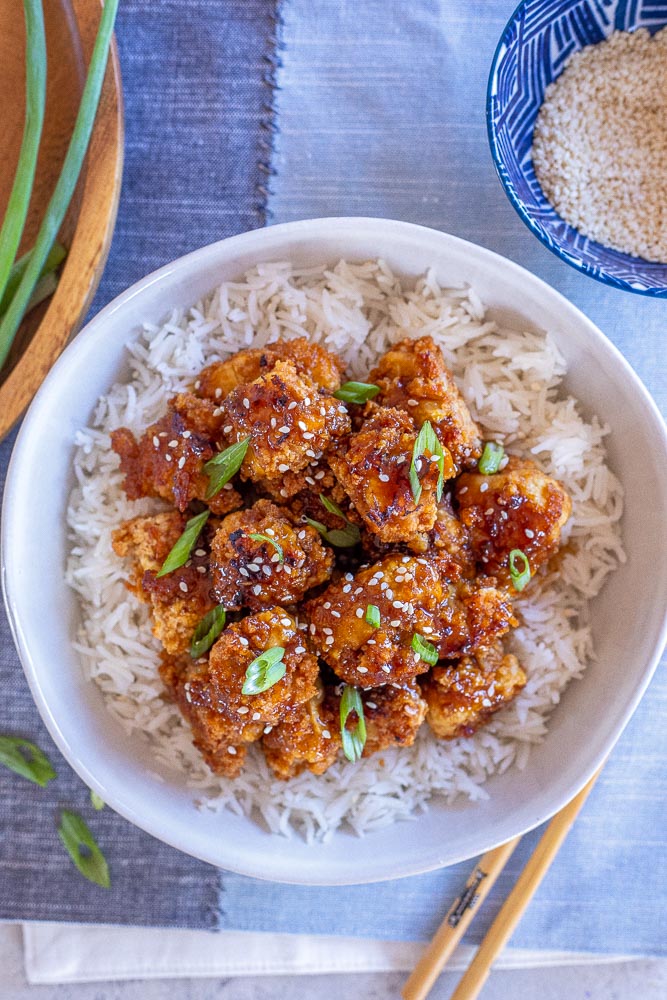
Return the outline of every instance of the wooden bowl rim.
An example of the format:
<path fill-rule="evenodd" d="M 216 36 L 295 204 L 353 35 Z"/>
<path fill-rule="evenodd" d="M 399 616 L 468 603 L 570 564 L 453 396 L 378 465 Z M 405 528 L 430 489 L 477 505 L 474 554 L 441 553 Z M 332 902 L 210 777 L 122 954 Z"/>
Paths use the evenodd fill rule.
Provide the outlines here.
<path fill-rule="evenodd" d="M 124 150 L 124 118 L 121 73 L 115 36 L 111 48 L 97 114 L 84 167 L 85 175 L 81 203 L 72 240 L 56 290 L 38 327 L 18 362 L 0 387 L 0 441 L 4 438 L 24 412 L 71 336 L 76 333 L 97 289 L 110 248 L 117 215 L 121 186 Z M 85 0 L 74 0 L 85 55 L 88 60 L 94 42 L 96 25 L 82 20 L 81 13 Z"/>

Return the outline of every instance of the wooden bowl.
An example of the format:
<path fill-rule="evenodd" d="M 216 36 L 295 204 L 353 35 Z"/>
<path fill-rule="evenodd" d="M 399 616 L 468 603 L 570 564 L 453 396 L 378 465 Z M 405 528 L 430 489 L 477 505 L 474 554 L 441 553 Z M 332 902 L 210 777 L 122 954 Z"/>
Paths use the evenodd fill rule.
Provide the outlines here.
<path fill-rule="evenodd" d="M 55 294 L 46 302 L 31 311 L 22 324 L 0 377 L 0 440 L 8 432 L 26 408 L 68 340 L 76 332 L 94 295 L 110 248 L 120 193 L 123 157 L 123 114 L 121 81 L 117 52 L 114 44 L 108 64 L 96 120 L 82 174 L 58 238 L 68 250 Z M 78 109 L 101 12 L 100 0 L 52 0 L 44 5 L 48 63 L 46 113 L 30 210 L 19 251 L 20 255 L 32 246 L 61 169 Z M 3 95 L 3 156 L 0 160 L 0 220 L 4 215 L 15 172 L 22 138 L 25 107 L 25 30 L 22 7 L 16 0 L 0 0 L 0 91 Z"/>

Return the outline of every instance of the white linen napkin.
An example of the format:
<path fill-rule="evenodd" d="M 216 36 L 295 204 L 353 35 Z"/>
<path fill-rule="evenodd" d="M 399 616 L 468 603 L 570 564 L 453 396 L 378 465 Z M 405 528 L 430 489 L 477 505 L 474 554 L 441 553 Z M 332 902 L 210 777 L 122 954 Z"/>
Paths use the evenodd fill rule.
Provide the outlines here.
<path fill-rule="evenodd" d="M 30 985 L 160 978 L 204 978 L 208 977 L 403 971 L 413 968 L 423 948 L 423 943 L 350 938 L 227 931 L 221 932 L 56 923 L 24 923 L 23 927 L 25 972 Z M 625 960 L 631 956 L 515 949 L 508 948 L 499 957 L 496 967 L 505 969 L 605 963 Z M 463 945 L 458 948 L 447 967 L 453 970 L 465 969 L 472 956 L 475 947 Z"/>

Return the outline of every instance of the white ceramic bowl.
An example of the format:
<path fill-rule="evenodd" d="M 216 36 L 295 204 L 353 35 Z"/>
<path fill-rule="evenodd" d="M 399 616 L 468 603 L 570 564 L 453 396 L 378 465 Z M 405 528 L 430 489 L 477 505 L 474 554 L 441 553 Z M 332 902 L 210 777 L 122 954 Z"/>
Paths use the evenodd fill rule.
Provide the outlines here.
<path fill-rule="evenodd" d="M 201 249 L 145 278 L 104 309 L 65 351 L 38 393 L 21 428 L 8 473 L 2 524 L 3 587 L 17 646 L 35 701 L 57 745 L 77 772 L 115 810 L 156 837 L 208 862 L 243 874 L 280 881 L 315 884 L 358 883 L 415 874 L 473 856 L 546 820 L 580 789 L 609 753 L 647 686 L 666 636 L 664 596 L 667 590 L 664 513 L 667 508 L 667 436 L 656 407 L 627 363 L 593 324 L 553 289 L 508 260 L 448 235 L 404 223 L 356 218 L 299 222 L 252 232 Z M 125 371 L 124 344 L 136 336 L 142 321 L 159 321 L 173 306 L 191 303 L 222 280 L 236 279 L 253 263 L 287 258 L 301 265 L 332 263 L 341 257 L 360 260 L 382 256 L 399 275 L 410 279 L 433 265 L 441 283 L 472 284 L 497 318 L 551 331 L 570 365 L 566 388 L 611 426 L 609 461 L 625 487 L 624 540 L 629 562 L 611 576 L 592 608 L 598 658 L 579 682 L 572 683 L 550 719 L 547 739 L 532 751 L 526 770 L 513 769 L 488 781 L 489 800 L 447 807 L 435 804 L 411 825 L 400 823 L 362 838 L 339 831 L 327 845 L 306 846 L 299 836 L 287 841 L 236 815 L 197 810 L 180 774 L 156 767 L 142 741 L 129 739 L 105 709 L 99 689 L 85 678 L 72 645 L 80 613 L 75 596 L 62 581 L 67 549 L 65 509 L 72 482 L 71 464 L 75 431 L 88 423 L 96 401 Z"/>

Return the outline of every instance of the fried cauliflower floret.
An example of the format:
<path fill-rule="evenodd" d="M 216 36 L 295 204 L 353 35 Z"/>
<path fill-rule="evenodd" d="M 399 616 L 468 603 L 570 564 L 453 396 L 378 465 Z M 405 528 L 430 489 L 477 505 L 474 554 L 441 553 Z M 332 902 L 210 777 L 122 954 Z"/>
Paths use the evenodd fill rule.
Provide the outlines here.
<path fill-rule="evenodd" d="M 503 471 L 490 475 L 466 473 L 456 481 L 455 492 L 461 522 L 470 530 L 473 550 L 484 571 L 495 576 L 504 583 L 509 583 L 509 555 L 512 550 L 519 549 L 527 556 L 532 574 L 557 551 L 561 530 L 570 515 L 572 507 L 571 500 L 561 484 L 544 473 L 531 461 L 511 457 Z"/>
<path fill-rule="evenodd" d="M 392 747 L 400 746 L 404 747 L 411 746 L 426 715 L 427 707 L 417 682 L 413 682 L 407 684 L 387 685 L 363 693 L 364 713 L 367 733 L 367 737 L 363 752 L 364 757 Z"/>
<path fill-rule="evenodd" d="M 311 644 L 318 654 L 342 680 L 363 688 L 376 687 L 390 682 L 403 683 L 430 668 L 413 648 L 413 639 L 416 633 L 435 646 L 439 656 L 448 657 L 462 655 L 482 644 L 488 644 L 515 624 L 510 603 L 505 594 L 495 589 L 492 581 L 447 580 L 439 575 L 437 566 L 424 559 L 390 554 L 372 566 L 343 577 L 306 605 Z M 381 624 L 377 627 L 366 620 L 369 605 L 378 609 Z"/>
<path fill-rule="evenodd" d="M 369 417 L 359 431 L 351 436 L 344 450 L 329 455 L 329 464 L 357 511 L 368 527 L 383 542 L 395 543 L 409 540 L 418 534 L 432 530 L 436 517 L 436 490 L 438 478 L 438 467 L 426 456 L 421 461 L 419 473 L 422 490 L 419 501 L 415 501 L 409 478 L 410 465 L 417 435 L 411 420 L 403 410 L 378 407 L 371 407 Z M 445 480 L 454 475 L 454 465 L 445 449 Z"/>
<path fill-rule="evenodd" d="M 294 777 L 306 769 L 317 775 L 324 773 L 337 759 L 341 746 L 338 700 L 322 690 L 313 698 L 289 712 L 262 740 L 263 748 L 268 765 L 277 777 L 284 780 Z"/>
<path fill-rule="evenodd" d="M 151 426 L 138 442 L 129 428 L 119 428 L 111 433 L 112 448 L 120 456 L 120 467 L 125 477 L 123 486 L 128 498 L 133 500 L 143 497 L 159 497 L 175 505 L 179 511 L 185 511 L 192 500 L 205 500 L 210 480 L 203 467 L 216 451 L 208 433 L 214 433 L 214 425 L 218 422 L 209 410 L 206 401 L 197 401 L 183 393 L 170 402 L 167 414 Z M 242 499 L 229 482 L 214 498 L 205 501 L 213 512 L 222 514 L 238 508 Z"/>
<path fill-rule="evenodd" d="M 414 340 L 407 338 L 394 345 L 380 360 L 376 368 L 369 373 L 368 381 L 380 386 L 381 391 L 375 401 L 385 406 L 399 408 L 409 413 L 418 429 L 426 420 L 430 421 L 440 441 L 449 451 L 455 464 L 457 473 L 462 469 L 474 467 L 481 455 L 482 443 L 480 430 L 474 421 L 450 371 L 446 366 L 440 349 L 430 336 Z"/>
<path fill-rule="evenodd" d="M 344 405 L 317 386 L 307 376 L 299 374 L 294 364 L 288 361 L 278 361 L 270 371 L 252 382 L 239 385 L 220 403 L 224 416 L 223 432 L 231 443 L 250 438 L 240 477 L 257 481 L 276 479 L 288 471 L 299 472 L 321 453 L 330 448 L 350 430 L 350 420 Z"/>
<path fill-rule="evenodd" d="M 322 347 L 302 337 L 287 341 L 280 340 L 260 349 L 248 349 L 239 352 L 228 360 L 212 364 L 202 371 L 195 382 L 195 391 L 205 398 L 216 401 L 222 400 L 241 384 L 254 381 L 271 370 L 278 361 L 291 361 L 300 374 L 304 374 L 317 385 L 332 393 L 340 387 L 344 366 L 340 359 Z"/>
<path fill-rule="evenodd" d="M 214 593 L 219 603 L 230 611 L 245 606 L 257 609 L 276 604 L 292 604 L 300 601 L 309 589 L 327 581 L 331 575 L 334 559 L 332 551 L 323 545 L 317 531 L 308 525 L 294 525 L 292 520 L 283 510 L 267 500 L 259 500 L 250 508 L 230 515 L 224 519 L 213 539 L 211 569 Z M 262 534 L 265 538 L 251 538 Z"/>
<path fill-rule="evenodd" d="M 214 773 L 229 773 L 228 756 L 237 757 L 242 745 L 258 740 L 268 727 L 275 726 L 290 712 L 317 695 L 318 668 L 317 659 L 303 646 L 303 637 L 291 616 L 281 607 L 273 607 L 227 627 L 211 649 L 208 659 L 199 659 L 172 676 L 170 690 L 184 716 L 191 726 L 195 743 Z M 243 694 L 246 673 L 251 663 L 268 650 L 277 647 L 284 648 L 285 675 L 266 690 L 256 694 Z"/>
<path fill-rule="evenodd" d="M 121 525 L 113 534 L 113 548 L 117 555 L 132 560 L 132 575 L 129 587 L 141 601 L 150 605 L 153 621 L 153 632 L 170 654 L 178 654 L 188 651 L 193 633 L 201 620 L 217 603 L 212 594 L 212 583 L 208 567 L 209 560 L 206 528 L 187 564 L 163 577 L 156 577 L 167 555 L 184 530 L 187 518 L 175 511 L 150 516 L 135 518 Z"/>
<path fill-rule="evenodd" d="M 441 739 L 453 739 L 460 736 L 469 736 L 488 722 L 492 715 L 513 700 L 526 684 L 526 675 L 513 654 L 504 654 L 501 642 L 488 648 L 479 650 L 472 656 L 467 656 L 455 662 L 434 668 L 426 678 L 420 680 L 423 696 L 428 706 L 427 721 L 434 734 Z"/>

